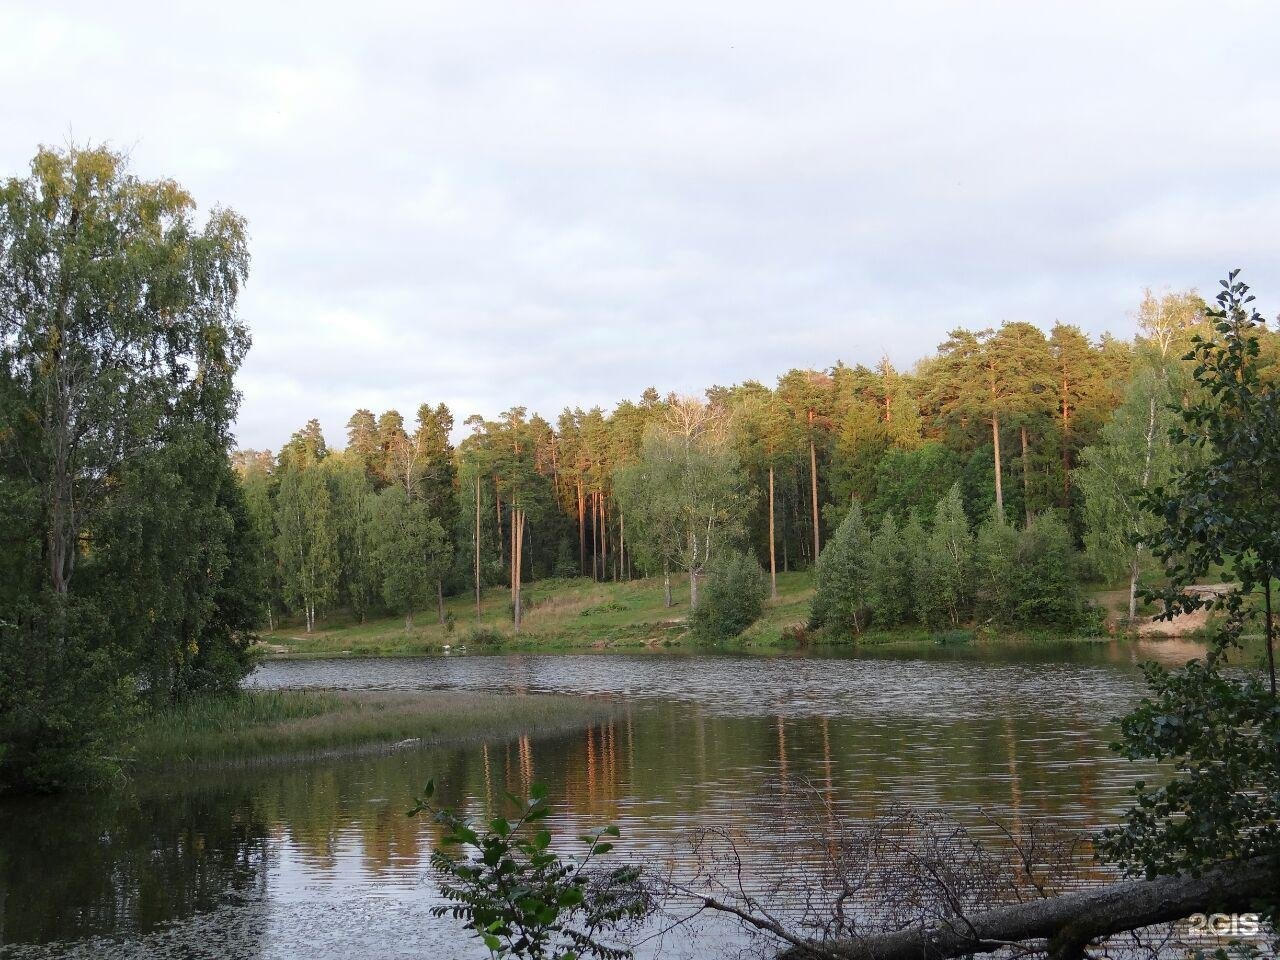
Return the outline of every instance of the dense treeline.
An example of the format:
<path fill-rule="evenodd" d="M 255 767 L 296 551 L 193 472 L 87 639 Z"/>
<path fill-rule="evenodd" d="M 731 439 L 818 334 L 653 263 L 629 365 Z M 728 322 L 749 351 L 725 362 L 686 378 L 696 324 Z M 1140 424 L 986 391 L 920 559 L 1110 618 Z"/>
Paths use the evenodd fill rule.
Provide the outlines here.
<path fill-rule="evenodd" d="M 277 457 L 247 450 L 236 457 L 265 551 L 261 571 L 275 584 L 265 619 L 292 613 L 307 627 L 338 607 L 360 618 L 389 611 L 407 618 L 444 596 L 500 584 L 510 590 L 513 622 L 519 630 L 522 583 L 554 576 L 585 576 L 607 581 L 654 574 L 683 578 L 695 606 L 699 581 L 721 550 L 744 547 L 769 573 L 812 567 L 853 506 L 883 553 L 892 538 L 910 542 L 912 583 L 961 581 L 950 598 L 911 599 L 911 590 L 889 590 L 896 613 L 879 613 L 878 622 L 960 623 L 979 617 L 1019 623 L 1071 623 L 1079 611 L 1075 553 L 1080 546 L 1098 575 L 1138 577 L 1142 550 L 1133 547 L 1137 493 L 1160 482 L 1187 453 L 1169 445 L 1170 404 L 1190 388 L 1185 349 L 1194 333 L 1207 331 L 1204 302 L 1194 294 L 1147 294 L 1137 309 L 1139 332 L 1134 341 L 1090 337 L 1059 322 L 1048 332 L 1022 321 L 983 331 L 958 330 L 908 373 L 888 364 L 789 371 L 773 387 L 754 382 L 708 389 L 702 398 L 662 396 L 653 387 L 607 414 L 601 408 L 564 410 L 554 424 L 517 406 L 493 421 L 471 416 L 468 436 L 452 448 L 453 416 L 445 406 L 422 405 L 411 427 L 397 411 L 354 413 L 343 451 L 330 450 L 315 420 L 296 433 Z M 1048 551 L 1064 592 L 1058 599 L 983 600 L 981 577 L 1004 582 L 979 555 L 958 574 L 936 552 L 956 542 L 938 528 L 945 522 L 1014 557 L 1019 573 L 1027 556 Z M 393 530 L 416 546 L 390 548 L 381 532 Z M 1267 335 L 1267 355 L 1274 361 L 1275 336 Z"/>
<path fill-rule="evenodd" d="M 243 223 L 233 212 L 216 208 L 198 225 L 192 198 L 172 181 L 142 181 L 129 174 L 122 156 L 103 150 L 39 151 L 27 176 L 0 183 L 0 580 L 0 788 L 46 789 L 108 769 L 130 720 L 141 710 L 171 704 L 198 692 L 234 689 L 250 666 L 249 645 L 265 596 L 251 559 L 260 553 L 243 492 L 227 460 L 237 401 L 233 379 L 250 341 L 234 310 L 249 265 Z"/>
<path fill-rule="evenodd" d="M 664 577 L 670 606 L 677 579 L 687 591 L 694 636 L 719 640 L 751 622 L 781 571 L 818 567 L 814 622 L 840 632 L 913 623 L 940 630 L 977 621 L 1070 625 L 1080 617 L 1077 549 L 1100 576 L 1129 578 L 1133 598 L 1155 528 L 1137 502 L 1206 454 L 1202 446 L 1171 441 L 1179 410 L 1203 393 L 1186 350 L 1192 335 L 1208 331 L 1204 303 L 1191 292 L 1143 299 L 1134 341 L 1092 340 L 1074 327 L 1007 323 L 995 330 L 957 331 L 909 372 L 880 365 L 789 371 L 772 386 L 753 382 L 709 389 L 699 399 L 646 392 L 612 409 L 564 410 L 554 424 L 517 406 L 493 420 L 472 416 L 456 448 L 454 415 L 444 404 L 420 406 L 411 424 L 397 411 L 353 413 L 342 450 L 331 450 L 314 420 L 275 454 L 229 450 L 238 400 L 233 380 L 250 342 L 235 305 L 249 268 L 244 222 L 218 207 L 198 224 L 192 198 L 173 181 L 139 181 L 110 150 L 39 151 L 27 176 L 0 184 L 0 632 L 0 787 L 47 788 L 106 769 L 133 717 L 204 692 L 233 690 L 251 666 L 252 632 L 287 615 L 308 630 L 340 608 L 357 618 L 444 612 L 443 598 L 501 585 L 509 591 L 514 628 L 521 629 L 523 583 L 549 577 Z M 1275 378 L 1277 337 L 1261 328 L 1260 376 Z"/>

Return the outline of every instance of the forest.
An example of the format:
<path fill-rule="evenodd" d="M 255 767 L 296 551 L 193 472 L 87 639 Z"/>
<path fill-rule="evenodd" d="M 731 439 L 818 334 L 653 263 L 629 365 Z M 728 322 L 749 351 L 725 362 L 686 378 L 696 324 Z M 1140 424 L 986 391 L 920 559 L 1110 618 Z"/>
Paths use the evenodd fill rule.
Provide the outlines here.
<path fill-rule="evenodd" d="M 694 608 L 700 583 L 714 577 L 719 556 L 745 552 L 775 589 L 778 572 L 816 568 L 819 582 L 842 582 L 847 596 L 820 595 L 810 625 L 855 633 L 868 624 L 956 628 L 975 619 L 1076 629 L 1089 620 L 1081 582 L 1126 583 L 1133 617 L 1142 569 L 1140 494 L 1161 484 L 1193 453 L 1170 442 L 1174 406 L 1193 390 L 1187 351 L 1194 336 L 1208 332 L 1204 301 L 1194 292 L 1146 292 L 1134 306 L 1135 337 L 1089 337 L 1074 325 L 1010 322 L 985 330 L 959 329 L 905 372 L 888 363 L 787 371 L 772 385 L 749 381 L 687 397 L 648 388 L 636 402 L 562 411 L 554 421 L 515 405 L 494 419 L 470 415 L 455 447 L 455 417 L 445 404 L 422 403 L 411 422 L 398 410 L 353 412 L 340 450 L 330 446 L 316 419 L 299 429 L 277 453 L 241 449 L 232 456 L 260 544 L 260 574 L 270 593 L 260 617 L 269 625 L 290 617 L 307 631 L 338 609 L 359 620 L 386 615 L 446 617 L 443 597 L 471 593 L 500 585 L 510 591 L 513 630 L 520 630 L 523 585 L 551 577 L 589 577 L 604 582 L 663 576 L 668 605 L 675 603 L 674 577 Z M 1264 332 L 1263 369 L 1275 370 L 1277 337 Z"/>
<path fill-rule="evenodd" d="M 339 450 L 312 419 L 274 453 L 232 449 L 239 398 L 234 379 L 251 343 L 236 303 L 250 268 L 244 219 L 216 206 L 200 221 L 193 198 L 172 180 L 140 180 L 111 149 L 39 150 L 28 175 L 4 181 L 0 194 L 0 568 L 0 786 L 39 791 L 111 773 L 136 721 L 205 695 L 235 692 L 256 661 L 258 632 L 282 625 L 307 634 L 334 618 L 453 619 L 462 597 L 479 606 L 509 591 L 509 632 L 520 633 L 526 585 L 556 577 L 608 583 L 653 577 L 694 642 L 728 640 L 750 625 L 776 595 L 779 575 L 812 576 L 816 591 L 805 628 L 844 643 L 865 630 L 911 625 L 943 633 L 978 623 L 1067 631 L 1098 626 L 1081 584 L 1128 584 L 1132 617 L 1159 523 L 1138 507 L 1143 498 L 1204 452 L 1173 437 L 1180 410 L 1203 395 L 1188 348 L 1213 328 L 1196 292 L 1146 293 L 1135 305 L 1136 336 L 1091 338 L 1075 326 L 1007 322 L 983 331 L 959 329 L 907 371 L 881 363 L 784 372 L 773 385 L 749 381 L 687 397 L 650 388 L 635 401 L 560 412 L 554 423 L 524 406 L 458 423 L 445 403 L 423 403 L 409 420 L 398 411 L 355 410 Z M 1270 380 L 1276 372 L 1277 336 L 1260 324 L 1258 369 Z"/>

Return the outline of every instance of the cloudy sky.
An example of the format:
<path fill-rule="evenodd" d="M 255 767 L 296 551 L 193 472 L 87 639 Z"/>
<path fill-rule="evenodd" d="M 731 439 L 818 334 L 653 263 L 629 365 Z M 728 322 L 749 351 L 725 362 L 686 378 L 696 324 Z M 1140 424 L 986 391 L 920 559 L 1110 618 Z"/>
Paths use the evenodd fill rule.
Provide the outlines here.
<path fill-rule="evenodd" d="M 129 151 L 138 174 L 180 179 L 203 205 L 230 205 L 250 220 L 254 267 L 241 305 L 256 342 L 242 374 L 241 444 L 273 448 L 313 415 L 339 443 L 350 411 L 446 401 L 461 419 L 522 404 L 553 417 L 564 405 L 609 405 L 650 385 L 686 392 L 749 378 L 769 381 L 791 366 L 918 359 L 956 325 L 1063 320 L 1126 335 L 1143 286 L 1211 289 L 1228 266 L 1243 265 L 1264 306 L 1280 303 L 1280 69 L 1280 9 L 1270 3 L 1026 3 L 592 2 L 139 3 L 0 0 L 0 174 L 21 174 L 38 143 L 106 142 Z"/>

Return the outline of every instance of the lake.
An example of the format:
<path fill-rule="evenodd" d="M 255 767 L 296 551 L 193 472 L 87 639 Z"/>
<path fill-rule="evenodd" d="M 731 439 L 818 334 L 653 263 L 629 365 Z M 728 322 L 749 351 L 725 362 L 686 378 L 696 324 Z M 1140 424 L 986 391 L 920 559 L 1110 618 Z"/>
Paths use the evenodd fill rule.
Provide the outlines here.
<path fill-rule="evenodd" d="M 1125 804 L 1125 790 L 1142 771 L 1108 753 L 1109 721 L 1141 695 L 1140 659 L 1151 655 L 1175 662 L 1195 654 L 1188 645 L 1114 643 L 994 649 L 879 650 L 848 656 L 568 655 L 525 654 L 265 662 L 249 681 L 256 686 L 581 693 L 617 700 L 614 719 L 573 735 L 451 747 L 409 748 L 374 755 L 155 776 L 117 794 L 0 804 L 0 957 L 319 958 L 483 957 L 451 921 L 429 916 L 436 899 L 427 862 L 438 827 L 404 813 L 427 778 L 438 780 L 443 801 L 483 814 L 506 789 L 519 794 L 535 782 L 547 783 L 556 808 L 551 827 L 558 836 L 613 822 L 622 829 L 621 853 L 681 867 L 681 840 L 697 825 L 723 826 L 742 838 L 762 882 L 788 855 L 769 827 L 803 795 L 821 796 L 843 818 L 869 818 L 909 808 L 945 814 L 981 834 L 1043 818 L 1087 830 L 1112 821 Z M 707 923 L 643 946 L 639 956 L 721 957 L 737 942 L 737 932 L 723 923 Z"/>

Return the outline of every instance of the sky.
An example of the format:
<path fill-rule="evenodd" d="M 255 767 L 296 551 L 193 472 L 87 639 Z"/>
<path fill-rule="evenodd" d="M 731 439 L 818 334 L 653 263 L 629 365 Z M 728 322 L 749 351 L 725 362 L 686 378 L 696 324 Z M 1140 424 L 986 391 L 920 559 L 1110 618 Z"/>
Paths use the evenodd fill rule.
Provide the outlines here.
<path fill-rule="evenodd" d="M 651 386 L 683 393 L 754 378 L 769 383 L 789 368 L 891 360 L 904 368 L 934 348 L 952 327 L 1060 320 L 1128 337 L 1143 287 L 1213 291 L 1228 268 L 1242 266 L 1264 306 L 1280 302 L 1280 70 L 1280 5 L 1259 2 L 722 2 L 276 2 L 0 2 L 0 176 L 22 175 L 39 144 L 104 143 L 127 152 L 137 175 L 178 179 L 203 207 L 229 206 L 248 218 L 253 266 L 239 305 L 255 342 L 241 373 L 240 446 L 276 449 L 311 416 L 339 446 L 351 411 L 448 403 L 458 421 L 523 405 L 553 419 L 564 406 L 610 406 Z"/>

